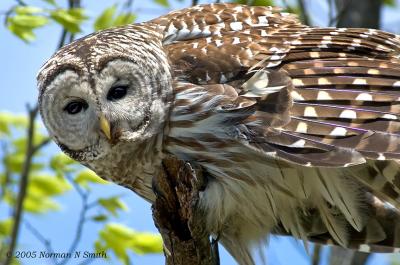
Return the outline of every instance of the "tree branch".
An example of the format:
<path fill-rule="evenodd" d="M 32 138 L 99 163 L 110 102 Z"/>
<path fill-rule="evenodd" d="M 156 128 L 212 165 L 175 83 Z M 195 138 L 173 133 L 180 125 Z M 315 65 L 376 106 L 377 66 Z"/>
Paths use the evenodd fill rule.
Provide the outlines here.
<path fill-rule="evenodd" d="M 13 214 L 14 223 L 13 225 L 8 253 L 12 254 L 7 256 L 3 265 L 9 265 L 11 264 L 17 243 L 23 212 L 23 203 L 26 196 L 27 187 L 29 182 L 29 175 L 34 154 L 50 142 L 50 138 L 45 139 L 39 144 L 36 147 L 33 142 L 35 130 L 35 122 L 38 112 L 38 107 L 37 105 L 31 109 L 28 105 L 29 118 L 29 122 L 27 136 L 27 147 L 24 164 L 22 169 L 18 195 L 16 205 Z M 75 250 L 80 239 L 84 221 L 84 214 L 82 218 L 82 212 L 86 213 L 86 209 L 82 209 L 81 216 L 79 221 L 77 234 L 71 246 L 71 249 Z M 65 29 L 63 29 L 57 49 L 60 48 L 66 44 L 68 33 Z M 80 7 L 80 0 L 68 0 L 69 8 Z M 25 3 L 21 0 L 16 0 L 19 5 L 25 5 Z M 74 35 L 70 33 L 69 41 L 73 40 Z M 87 197 L 85 197 L 86 201 L 85 202 L 87 206 Z"/>
<path fill-rule="evenodd" d="M 339 7 L 338 5 L 336 12 L 336 16 L 335 14 L 334 16 L 335 2 L 334 0 L 329 0 L 329 18 L 328 25 L 329 27 L 334 26 L 339 22 L 337 21 L 341 21 L 343 17 L 346 13 L 348 9 L 349 3 L 348 1 Z"/>
<path fill-rule="evenodd" d="M 36 153 L 37 152 L 45 146 L 51 142 L 51 139 L 49 138 L 44 139 L 41 143 L 40 143 L 37 145 L 33 147 L 33 153 Z"/>
<path fill-rule="evenodd" d="M 57 46 L 57 50 L 64 46 L 65 45 L 68 33 L 68 32 L 64 27 L 62 30 L 61 37 L 59 41 Z"/>
<path fill-rule="evenodd" d="M 312 259 L 312 265 L 318 265 L 320 262 L 321 246 L 322 245 L 316 244 L 315 243 L 314 247 Z"/>
<path fill-rule="evenodd" d="M 355 252 L 353 255 L 351 263 L 351 265 L 364 265 L 366 264 L 369 257 L 370 257 L 371 253 L 359 252 Z"/>
<path fill-rule="evenodd" d="M 288 0 L 282 0 L 282 4 L 283 4 L 285 9 L 289 9 L 290 7 L 290 3 L 289 5 Z"/>
<path fill-rule="evenodd" d="M 27 5 L 24 1 L 20 0 L 16 0 L 16 1 L 18 4 L 18 5 L 22 6 L 26 6 Z"/>
<path fill-rule="evenodd" d="M 10 265 L 12 261 L 13 256 L 17 243 L 20 225 L 22 217 L 23 211 L 23 203 L 26 196 L 26 193 L 32 161 L 34 153 L 34 145 L 33 141 L 35 128 L 35 120 L 38 113 L 38 107 L 36 106 L 32 109 L 28 107 L 29 115 L 29 122 L 27 134 L 27 146 L 24 164 L 21 174 L 21 179 L 19 185 L 19 190 L 18 194 L 17 201 L 14 212 L 14 222 L 12 231 L 11 236 L 11 240 L 9 250 L 10 255 L 7 255 L 4 265 Z"/>
<path fill-rule="evenodd" d="M 343 10 L 343 12 L 337 11 L 338 17 L 337 23 L 336 27 L 345 27 L 368 28 L 372 28 L 379 29 L 380 25 L 380 13 L 382 5 L 382 0 L 370 0 L 366 1 L 362 0 L 335 0 L 336 6 L 338 10 Z"/>
<path fill-rule="evenodd" d="M 299 8 L 300 8 L 301 13 L 301 17 L 304 24 L 309 25 L 310 25 L 310 20 L 309 18 L 304 0 L 297 0 Z"/>
<path fill-rule="evenodd" d="M 82 235 L 83 228 L 86 221 L 86 214 L 88 210 L 88 198 L 89 194 L 83 190 L 82 189 L 70 176 L 66 175 L 67 179 L 71 182 L 73 186 L 81 198 L 82 207 L 80 213 L 78 222 L 74 238 L 68 251 L 68 253 L 72 253 L 76 250 Z M 71 258 L 66 258 L 61 261 L 58 265 L 63 265 L 67 264 L 70 259 Z"/>
<path fill-rule="evenodd" d="M 204 214 L 197 207 L 199 199 L 199 193 L 205 186 L 205 179 L 200 170 L 195 169 L 189 164 L 171 157 L 163 160 L 164 171 L 153 180 L 153 188 L 156 194 L 156 200 L 152 207 L 153 213 L 153 218 L 158 229 L 162 236 L 164 244 L 164 253 L 167 265 L 213 265 L 218 264 L 219 257 L 213 256 L 213 253 L 218 253 L 215 249 L 213 250 L 209 240 L 209 235 L 205 228 Z"/>
<path fill-rule="evenodd" d="M 40 233 L 29 221 L 25 219 L 24 222 L 27 229 L 42 243 L 45 247 L 48 253 L 54 253 L 54 251 L 51 245 L 51 242 Z M 57 264 L 57 260 L 54 255 L 50 258 L 53 260 L 53 264 Z"/>

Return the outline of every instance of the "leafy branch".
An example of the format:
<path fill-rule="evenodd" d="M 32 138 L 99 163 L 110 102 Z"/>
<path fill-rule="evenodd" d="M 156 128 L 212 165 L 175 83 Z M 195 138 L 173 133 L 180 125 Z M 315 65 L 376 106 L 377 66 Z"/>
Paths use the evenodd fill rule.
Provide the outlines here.
<path fill-rule="evenodd" d="M 8 253 L 14 253 L 16 248 L 17 242 L 23 211 L 23 205 L 26 195 L 27 187 L 29 179 L 29 174 L 31 169 L 32 161 L 34 155 L 39 149 L 33 143 L 35 127 L 35 122 L 38 112 L 38 107 L 31 108 L 28 106 L 29 117 L 29 121 L 27 135 L 27 143 L 26 156 L 21 175 L 19 187 L 19 191 L 13 217 L 14 221 L 13 227 L 11 235 L 11 240 L 9 249 Z M 12 263 L 13 255 L 7 255 L 4 265 L 8 265 Z M 42 142 L 42 143 L 38 145 L 43 147 L 46 144 Z"/>

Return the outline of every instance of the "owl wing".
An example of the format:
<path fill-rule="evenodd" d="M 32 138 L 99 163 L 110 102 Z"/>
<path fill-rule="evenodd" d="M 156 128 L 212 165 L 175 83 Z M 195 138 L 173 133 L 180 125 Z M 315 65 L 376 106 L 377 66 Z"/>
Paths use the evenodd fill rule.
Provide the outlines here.
<path fill-rule="evenodd" d="M 400 81 L 400 65 L 399 61 L 400 38 L 395 35 L 375 30 L 355 29 L 312 28 L 301 25 L 293 15 L 278 12 L 276 8 L 238 6 L 231 4 L 214 4 L 195 7 L 172 13 L 166 17 L 159 18 L 157 23 L 165 28 L 165 47 L 177 77 L 196 84 L 230 84 L 235 88 L 240 96 L 257 100 L 257 110 L 254 118 L 264 125 L 263 139 L 255 139 L 255 143 L 277 149 L 277 156 L 295 163 L 310 166 L 346 166 L 365 163 L 366 159 L 383 160 L 400 158 L 398 128 L 399 109 Z"/>
<path fill-rule="evenodd" d="M 153 22 L 165 32 L 164 44 L 177 80 L 202 86 L 202 90 L 208 90 L 208 98 L 215 98 L 215 110 L 225 115 L 227 121 L 244 127 L 238 134 L 254 148 L 285 162 L 308 167 L 352 168 L 346 172 L 362 182 L 374 195 L 399 207 L 400 181 L 398 161 L 400 157 L 399 111 L 400 81 L 400 36 L 376 30 L 357 29 L 313 28 L 301 24 L 293 15 L 282 13 L 277 8 L 251 7 L 228 4 L 216 4 L 195 7 L 172 13 Z M 181 83 L 178 87 L 189 88 Z M 361 164 L 365 167 L 350 167 Z M 218 101 L 219 96 L 224 100 Z M 363 242 L 369 241 L 364 237 Z"/>

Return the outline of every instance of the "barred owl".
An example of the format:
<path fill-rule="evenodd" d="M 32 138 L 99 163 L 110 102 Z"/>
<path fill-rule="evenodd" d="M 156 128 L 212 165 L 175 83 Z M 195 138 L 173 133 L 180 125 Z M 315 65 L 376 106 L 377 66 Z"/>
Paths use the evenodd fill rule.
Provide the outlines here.
<path fill-rule="evenodd" d="M 269 233 L 288 234 L 305 241 L 335 244 L 364 251 L 399 251 L 400 245 L 398 214 L 400 187 L 399 159 L 400 155 L 400 36 L 377 30 L 344 28 L 314 28 L 301 24 L 295 16 L 273 7 L 254 7 L 230 4 L 211 4 L 196 6 L 173 12 L 148 22 L 109 29 L 88 35 L 62 48 L 44 64 L 38 76 L 40 113 L 50 135 L 66 154 L 93 170 L 101 177 L 128 187 L 150 202 L 156 199 L 151 186 L 152 178 L 160 171 L 163 158 L 168 155 L 197 164 L 208 174 L 208 185 L 201 194 L 200 206 L 206 214 L 206 225 L 210 233 L 219 236 L 221 242 L 240 264 L 254 264 L 251 250 L 262 245 Z"/>

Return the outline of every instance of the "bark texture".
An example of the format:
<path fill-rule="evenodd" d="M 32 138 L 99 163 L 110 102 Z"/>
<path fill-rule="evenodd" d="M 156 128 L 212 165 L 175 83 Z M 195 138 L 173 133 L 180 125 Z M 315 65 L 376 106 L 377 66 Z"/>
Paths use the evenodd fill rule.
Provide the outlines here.
<path fill-rule="evenodd" d="M 201 170 L 195 169 L 188 163 L 169 157 L 163 161 L 164 172 L 154 178 L 153 187 L 157 197 L 155 202 L 152 207 L 153 213 L 153 218 L 158 229 L 162 236 L 164 243 L 164 253 L 167 265 L 213 265 L 217 264 L 218 257 L 214 256 L 216 244 L 211 244 L 209 235 L 205 229 L 204 216 L 198 208 L 199 192 L 205 187 L 206 183 L 205 179 L 202 174 Z"/>

